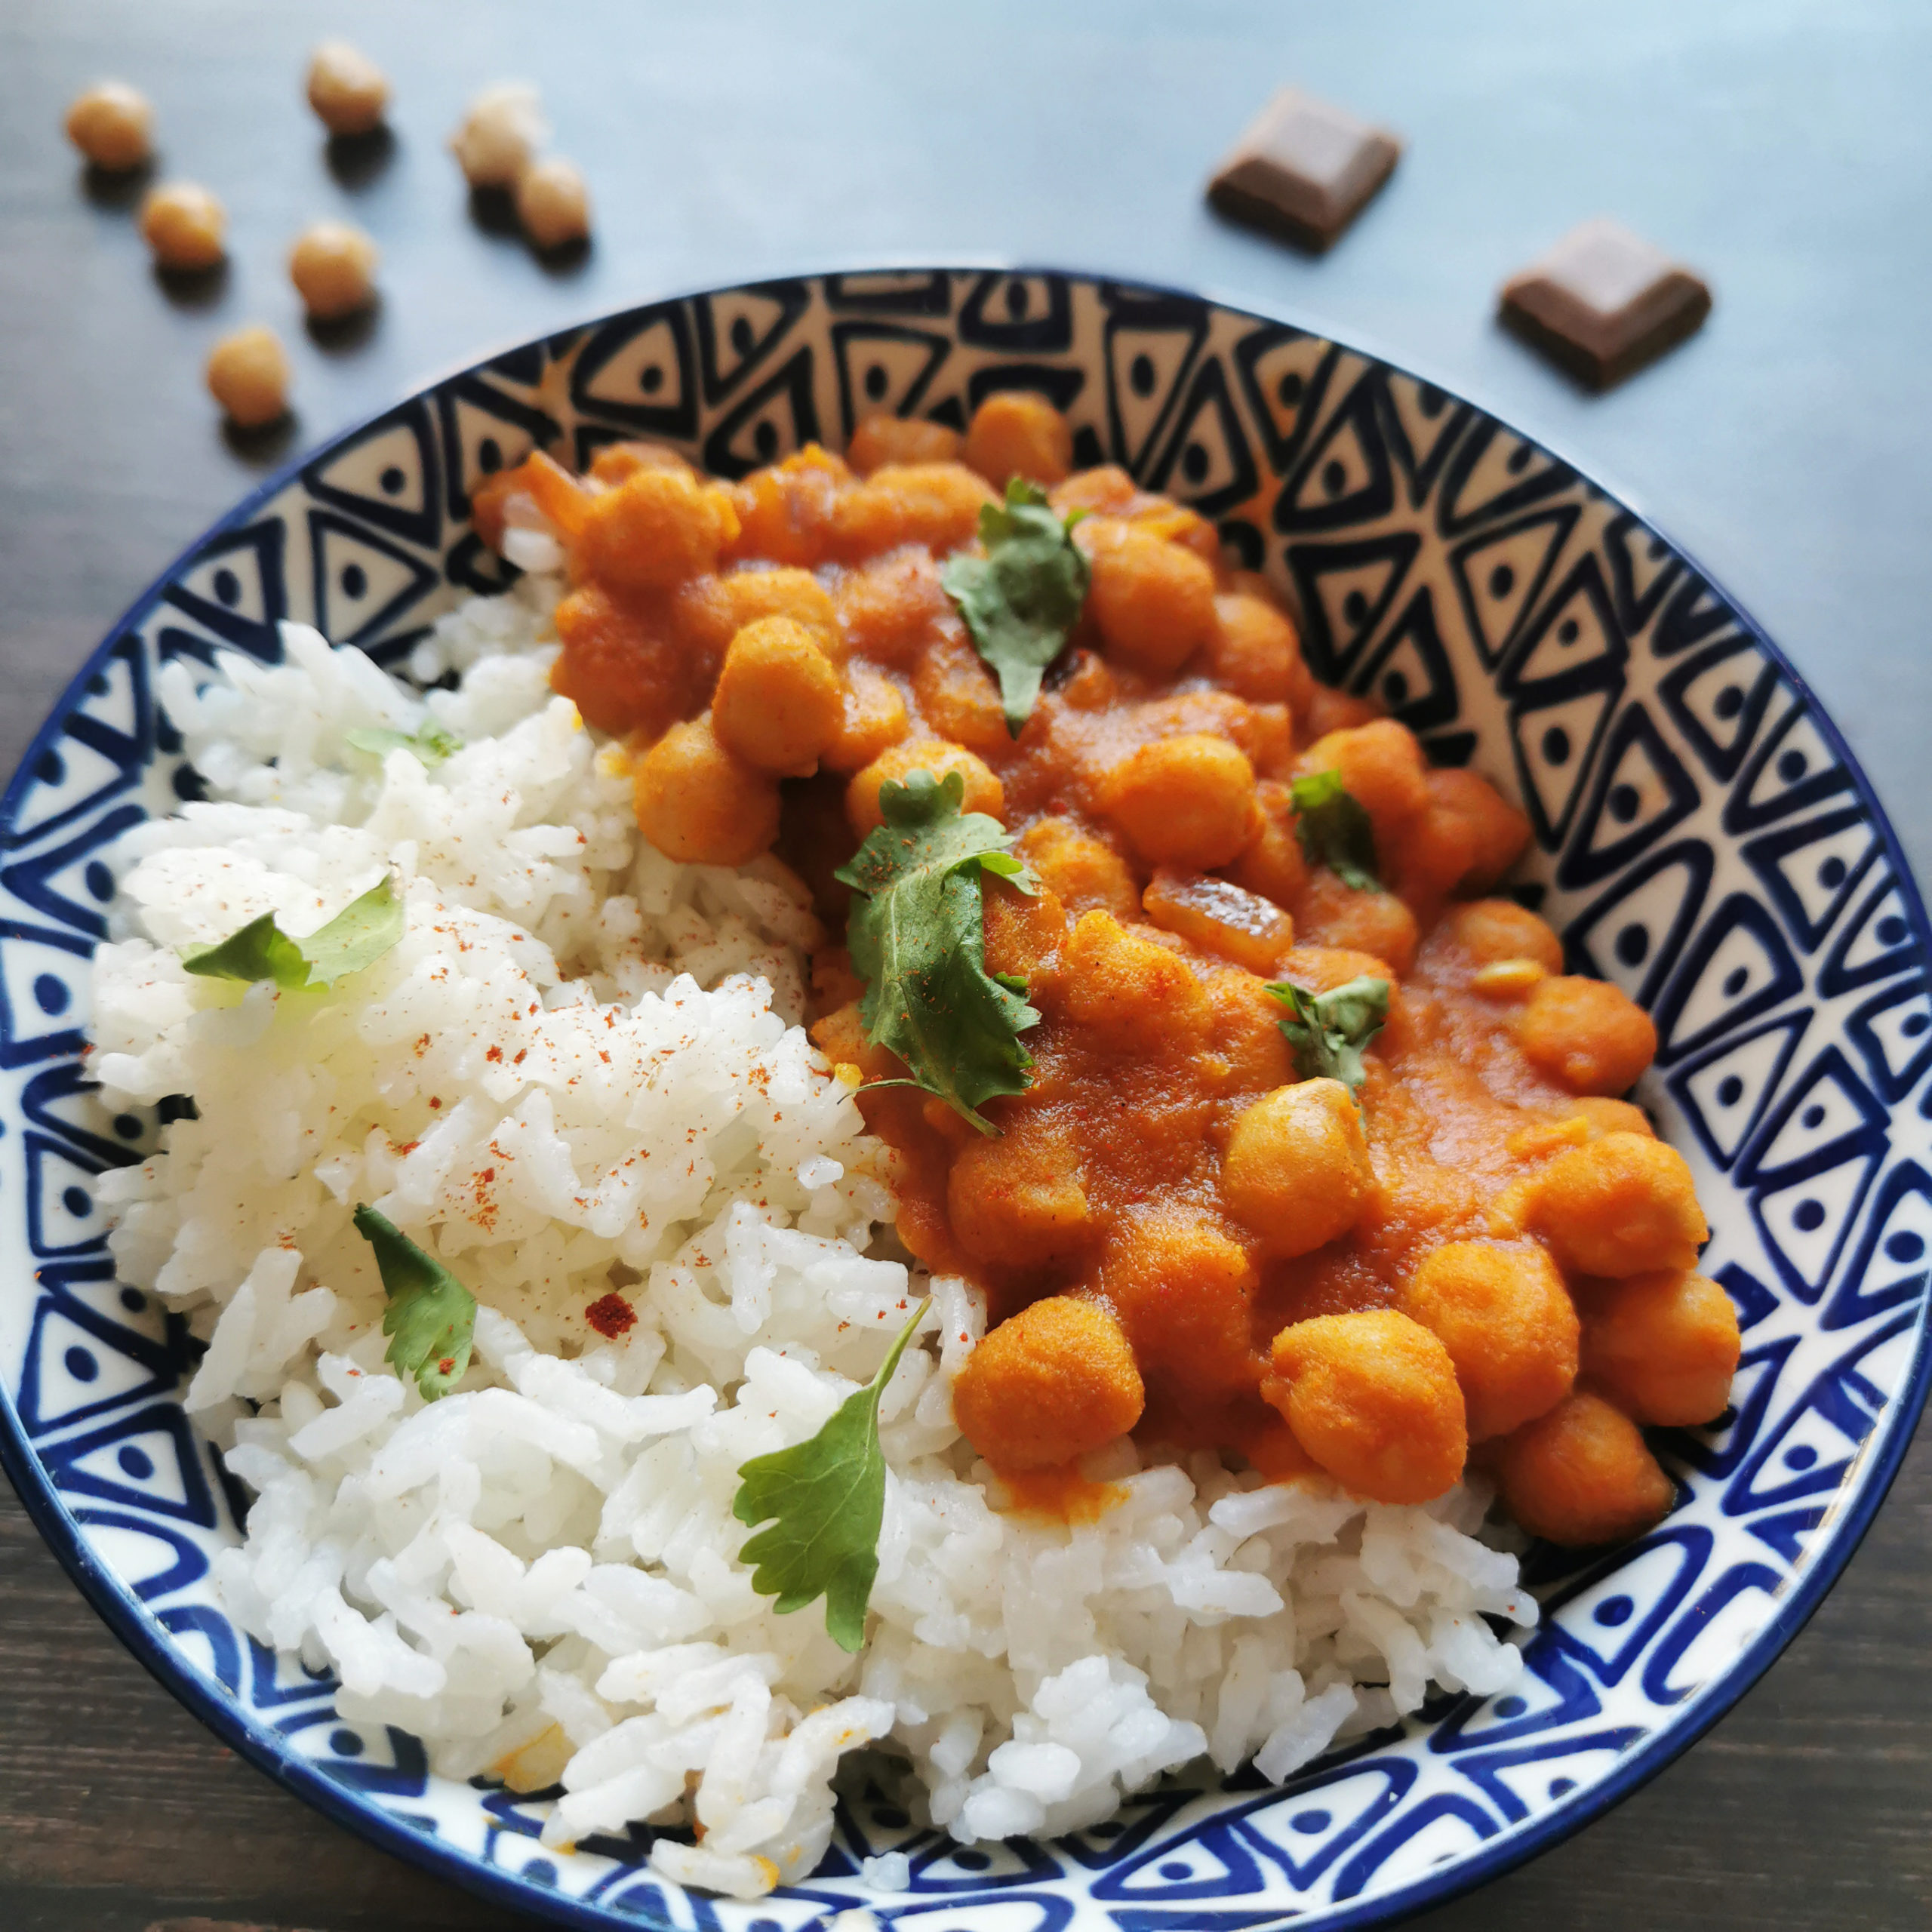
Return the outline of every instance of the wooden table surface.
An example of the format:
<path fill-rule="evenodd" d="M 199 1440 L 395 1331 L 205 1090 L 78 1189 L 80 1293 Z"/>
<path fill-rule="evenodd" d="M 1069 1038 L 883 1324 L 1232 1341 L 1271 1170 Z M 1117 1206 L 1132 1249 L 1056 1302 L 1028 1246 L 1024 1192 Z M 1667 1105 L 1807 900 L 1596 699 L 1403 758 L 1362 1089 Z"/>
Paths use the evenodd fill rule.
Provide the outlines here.
<path fill-rule="evenodd" d="M 458 0 L 5 0 L 0 34 L 0 767 L 8 770 L 72 670 L 144 583 L 272 463 L 478 352 L 649 294 L 811 266 L 998 257 L 1102 269 L 1204 288 L 1378 346 L 1543 435 L 1647 509 L 1761 620 L 1819 693 L 1891 805 L 1921 879 L 1932 876 L 1923 740 L 1932 711 L 1932 8 L 1912 0 L 1386 0 L 1373 8 L 1280 0 L 957 0 L 942 9 L 873 0 L 583 0 L 568 7 Z M 1532 1865 L 1422 1921 L 1436 1932 L 1919 1927 L 1932 1921 L 1932 1438 L 1921 1436 L 1865 1546 L 1807 1631 L 1714 1734 L 1618 1811 Z M 509 1926 L 512 1919 L 363 1845 L 232 1757 L 119 1649 L 0 1491 L 0 1926 L 12 1932 L 121 1932 L 217 1921 L 349 1931 Z M 1494 325 L 1494 285 L 1577 220 L 1614 212 L 1706 272 L 1718 307 L 1701 337 L 1609 398 L 1586 398 Z M 1291 78 L 1404 132 L 1410 148 L 1389 189 L 1329 258 L 1313 263 L 1217 223 L 1199 201 L 1204 174 L 1272 85 Z M 473 88 L 510 76 L 534 80 L 597 199 L 595 246 L 561 271 L 475 220 L 442 140 Z M 57 133 L 66 99 L 107 73 L 140 85 L 156 102 L 165 168 L 214 186 L 232 212 L 232 266 L 210 288 L 169 291 L 149 273 L 125 195 L 89 183 Z M 383 306 L 348 342 L 306 336 L 281 263 L 297 226 L 327 213 L 361 220 L 383 245 Z M 231 446 L 199 387 L 199 364 L 217 334 L 251 318 L 274 322 L 293 346 L 299 421 L 269 448 Z M 304 50 L 325 33 L 352 37 L 392 73 L 395 140 L 371 164 L 331 155 L 298 95 Z"/>

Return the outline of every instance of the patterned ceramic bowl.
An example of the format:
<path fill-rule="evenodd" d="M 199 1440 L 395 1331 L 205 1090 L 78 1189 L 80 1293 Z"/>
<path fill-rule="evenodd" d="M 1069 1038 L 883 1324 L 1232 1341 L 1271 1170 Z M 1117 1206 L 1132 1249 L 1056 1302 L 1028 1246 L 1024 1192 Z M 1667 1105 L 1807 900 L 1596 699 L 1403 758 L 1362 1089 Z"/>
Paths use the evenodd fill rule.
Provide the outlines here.
<path fill-rule="evenodd" d="M 774 281 L 653 304 L 491 359 L 343 436 L 249 499 L 168 570 L 87 664 L 37 738 L 0 811 L 0 1458 L 43 1532 L 99 1612 L 154 1672 L 234 1746 L 342 1823 L 447 1876 L 565 1921 L 790 1932 L 851 1905 L 934 1932 L 1378 1923 L 1498 1872 L 1598 1814 L 1690 1743 L 1767 1666 L 1841 1570 L 1883 1496 L 1926 1395 L 1926 1249 L 1932 1238 L 1932 1013 L 1925 917 L 1891 830 L 1837 734 L 1772 645 L 1666 540 L 1554 454 L 1439 389 L 1336 343 L 1192 297 L 1057 273 L 937 270 Z M 811 1882 L 749 1906 L 677 1896 L 639 1858 L 541 1849 L 539 1804 L 429 1777 L 416 1742 L 338 1721 L 329 1683 L 260 1649 L 223 1614 L 208 1574 L 242 1503 L 177 1404 L 188 1345 L 177 1321 L 114 1278 L 88 1180 L 152 1145 L 155 1121 L 100 1109 L 82 1061 L 89 953 L 104 933 L 115 835 L 198 791 L 152 692 L 158 663 L 232 648 L 272 659 L 284 616 L 393 663 L 454 599 L 502 580 L 466 520 L 474 481 L 538 444 L 577 463 L 611 438 L 668 438 L 711 471 L 737 475 L 814 438 L 838 447 L 861 414 L 884 408 L 958 424 L 990 389 L 1040 390 L 1071 415 L 1081 464 L 1112 460 L 1214 518 L 1232 548 L 1293 594 L 1320 675 L 1377 697 L 1447 762 L 1471 762 L 1524 803 L 1537 835 L 1522 875 L 1579 968 L 1617 983 L 1654 1014 L 1663 1044 L 1641 1096 L 1692 1165 L 1715 1234 L 1703 1265 L 1732 1294 L 1745 1332 L 1734 1409 L 1719 1428 L 1666 1438 L 1678 1506 L 1637 1544 L 1586 1564 L 1546 1552 L 1530 1568 L 1548 1612 L 1518 1687 L 1493 1700 L 1442 1697 L 1418 1719 L 1313 1765 L 1286 1789 L 1175 1781 L 1072 1839 L 958 1850 L 881 1804 L 851 1804 Z M 895 1846 L 911 1854 L 909 1889 L 885 1897 L 859 1884 L 859 1858 Z"/>

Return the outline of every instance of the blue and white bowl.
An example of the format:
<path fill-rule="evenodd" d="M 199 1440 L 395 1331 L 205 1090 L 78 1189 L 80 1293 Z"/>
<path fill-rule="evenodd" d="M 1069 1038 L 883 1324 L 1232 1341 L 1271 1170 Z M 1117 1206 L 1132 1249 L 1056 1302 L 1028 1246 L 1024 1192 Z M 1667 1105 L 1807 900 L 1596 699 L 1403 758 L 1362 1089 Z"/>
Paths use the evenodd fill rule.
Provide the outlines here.
<path fill-rule="evenodd" d="M 945 1932 L 1360 1925 L 1393 1918 L 1494 1874 L 1594 1817 L 1684 1748 L 1762 1672 L 1840 1572 L 1884 1495 L 1926 1396 L 1927 1251 L 1932 1238 L 1932 1026 L 1925 916 L 1892 830 L 1833 726 L 1752 623 L 1641 518 L 1546 449 L 1407 372 L 1299 329 L 1186 295 L 1060 273 L 937 269 L 777 281 L 654 303 L 492 358 L 346 433 L 251 497 L 167 571 L 85 666 L 37 737 L 0 811 L 0 1462 L 88 1598 L 135 1654 L 231 1745 L 340 1822 L 445 1876 L 566 1922 L 789 1932 L 849 1906 Z M 737 475 L 814 438 L 839 447 L 860 416 L 883 408 L 960 424 L 991 389 L 1039 390 L 1071 416 L 1080 464 L 1112 460 L 1213 517 L 1237 552 L 1292 592 L 1315 668 L 1414 726 L 1440 761 L 1473 764 L 1524 804 L 1537 837 L 1521 876 L 1579 968 L 1620 984 L 1654 1014 L 1662 1045 L 1641 1096 L 1693 1166 L 1715 1235 L 1703 1265 L 1732 1294 L 1745 1334 L 1734 1411 L 1718 1428 L 1662 1438 L 1680 1500 L 1656 1531 L 1606 1558 L 1540 1553 L 1528 1571 L 1548 1612 L 1518 1687 L 1492 1700 L 1444 1697 L 1403 1728 L 1357 1743 L 1277 1789 L 1178 1780 L 1072 1839 L 959 1850 L 881 1803 L 851 1803 L 812 1881 L 751 1906 L 673 1895 L 634 1844 L 555 1856 L 538 1846 L 539 1807 L 503 1792 L 432 1778 L 415 1740 L 340 1723 L 329 1681 L 260 1649 L 218 1607 L 208 1571 L 244 1501 L 179 1405 L 190 1346 L 177 1319 L 114 1278 L 90 1178 L 152 1147 L 157 1121 L 100 1108 L 82 1062 L 91 951 L 104 934 L 116 835 L 199 790 L 153 691 L 159 663 L 233 648 L 272 660 L 284 617 L 396 663 L 441 610 L 504 577 L 466 520 L 475 480 L 540 445 L 576 465 L 611 438 L 666 438 L 711 471 Z M 887 1897 L 860 1884 L 858 1860 L 891 1847 L 910 1854 L 908 1889 Z"/>

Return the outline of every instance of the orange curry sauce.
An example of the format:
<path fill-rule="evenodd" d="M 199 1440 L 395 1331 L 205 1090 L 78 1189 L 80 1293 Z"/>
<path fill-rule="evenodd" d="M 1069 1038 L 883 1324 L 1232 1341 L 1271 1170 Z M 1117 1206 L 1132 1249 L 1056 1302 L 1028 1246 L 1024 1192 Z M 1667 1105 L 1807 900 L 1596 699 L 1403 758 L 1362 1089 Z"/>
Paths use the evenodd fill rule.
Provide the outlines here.
<path fill-rule="evenodd" d="M 558 610 L 555 688 L 631 748 L 641 828 L 675 859 L 736 865 L 774 848 L 808 881 L 832 931 L 843 931 L 848 893 L 832 876 L 879 820 L 880 784 L 917 769 L 962 774 L 966 806 L 1004 823 L 1040 888 L 984 886 L 987 968 L 1024 976 L 1041 1023 L 1023 1037 L 1035 1063 L 1026 1092 L 988 1103 L 989 1138 L 936 1098 L 898 1088 L 861 1096 L 868 1124 L 891 1146 L 900 1236 L 922 1262 L 983 1287 L 992 1325 L 955 1387 L 961 1429 L 1022 1500 L 1071 1497 L 1076 1459 L 1130 1429 L 1144 1444 L 1220 1450 L 1277 1478 L 1324 1469 L 1357 1494 L 1393 1503 L 1428 1500 L 1460 1478 L 1472 1445 L 1519 1521 L 1558 1540 L 1587 1544 L 1632 1533 L 1663 1513 L 1672 1491 L 1638 1426 L 1703 1423 L 1724 1409 L 1739 1344 L 1728 1299 L 1692 1269 L 1706 1229 L 1685 1164 L 1620 1100 L 1655 1051 L 1649 1020 L 1614 988 L 1563 974 L 1561 944 L 1543 921 L 1490 891 L 1527 842 L 1526 821 L 1478 776 L 1430 768 L 1407 729 L 1309 677 L 1291 617 L 1264 580 L 1226 567 L 1212 525 L 1110 467 L 1071 474 L 1069 426 L 1037 398 L 1006 394 L 983 404 L 967 433 L 888 418 L 862 424 L 844 461 L 815 447 L 726 485 L 651 445 L 609 448 L 577 479 L 540 456 L 483 485 L 473 508 L 486 540 L 517 525 L 552 531 L 566 546 L 572 589 Z M 940 584 L 940 561 L 977 543 L 979 510 L 1016 474 L 1046 486 L 1091 567 L 1075 631 L 1017 739 L 1003 720 L 998 688 Z M 1318 993 L 1365 974 L 1391 983 L 1389 1012 L 1359 1088 L 1298 1077 L 1271 980 Z M 1288 787 L 1297 776 L 1334 771 L 1369 814 L 1383 890 L 1357 890 L 1303 855 Z M 814 958 L 815 1041 L 868 1080 L 906 1072 L 863 1036 L 850 958 L 835 946 Z"/>

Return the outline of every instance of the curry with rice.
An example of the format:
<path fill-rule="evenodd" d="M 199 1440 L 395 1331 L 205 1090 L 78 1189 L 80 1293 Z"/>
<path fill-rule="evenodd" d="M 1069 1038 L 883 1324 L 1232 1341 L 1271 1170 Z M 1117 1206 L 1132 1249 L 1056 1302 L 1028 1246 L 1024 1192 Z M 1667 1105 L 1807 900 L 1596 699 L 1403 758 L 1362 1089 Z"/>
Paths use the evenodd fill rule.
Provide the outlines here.
<path fill-rule="evenodd" d="M 958 1425 L 1017 1504 L 1074 1511 L 1100 1506 L 1079 1460 L 1116 1438 L 1244 1459 L 1272 1480 L 1324 1472 L 1356 1496 L 1392 1504 L 1430 1500 L 1478 1466 L 1524 1529 L 1571 1546 L 1624 1538 L 1662 1517 L 1674 1492 L 1641 1431 L 1710 1422 L 1725 1409 L 1740 1341 L 1729 1298 L 1694 1265 L 1707 1231 L 1687 1164 L 1623 1096 L 1656 1051 L 1651 1020 L 1617 988 L 1569 973 L 1551 927 L 1495 888 L 1528 842 L 1527 821 L 1474 772 L 1432 768 L 1409 729 L 1309 675 L 1291 615 L 1266 580 L 1227 565 L 1211 524 L 1109 466 L 1074 472 L 1069 424 L 1037 397 L 1004 392 L 982 404 L 967 429 L 885 417 L 860 424 L 843 460 L 814 445 L 732 484 L 706 478 L 663 446 L 614 444 L 577 478 L 540 454 L 485 481 L 472 505 L 486 541 L 521 527 L 556 537 L 569 559 L 553 685 L 629 748 L 641 829 L 674 860 L 734 866 L 774 850 L 807 879 L 839 945 L 814 956 L 814 1035 L 888 1149 L 899 1236 L 918 1260 L 983 1289 L 992 1324 L 954 1388 Z"/>

